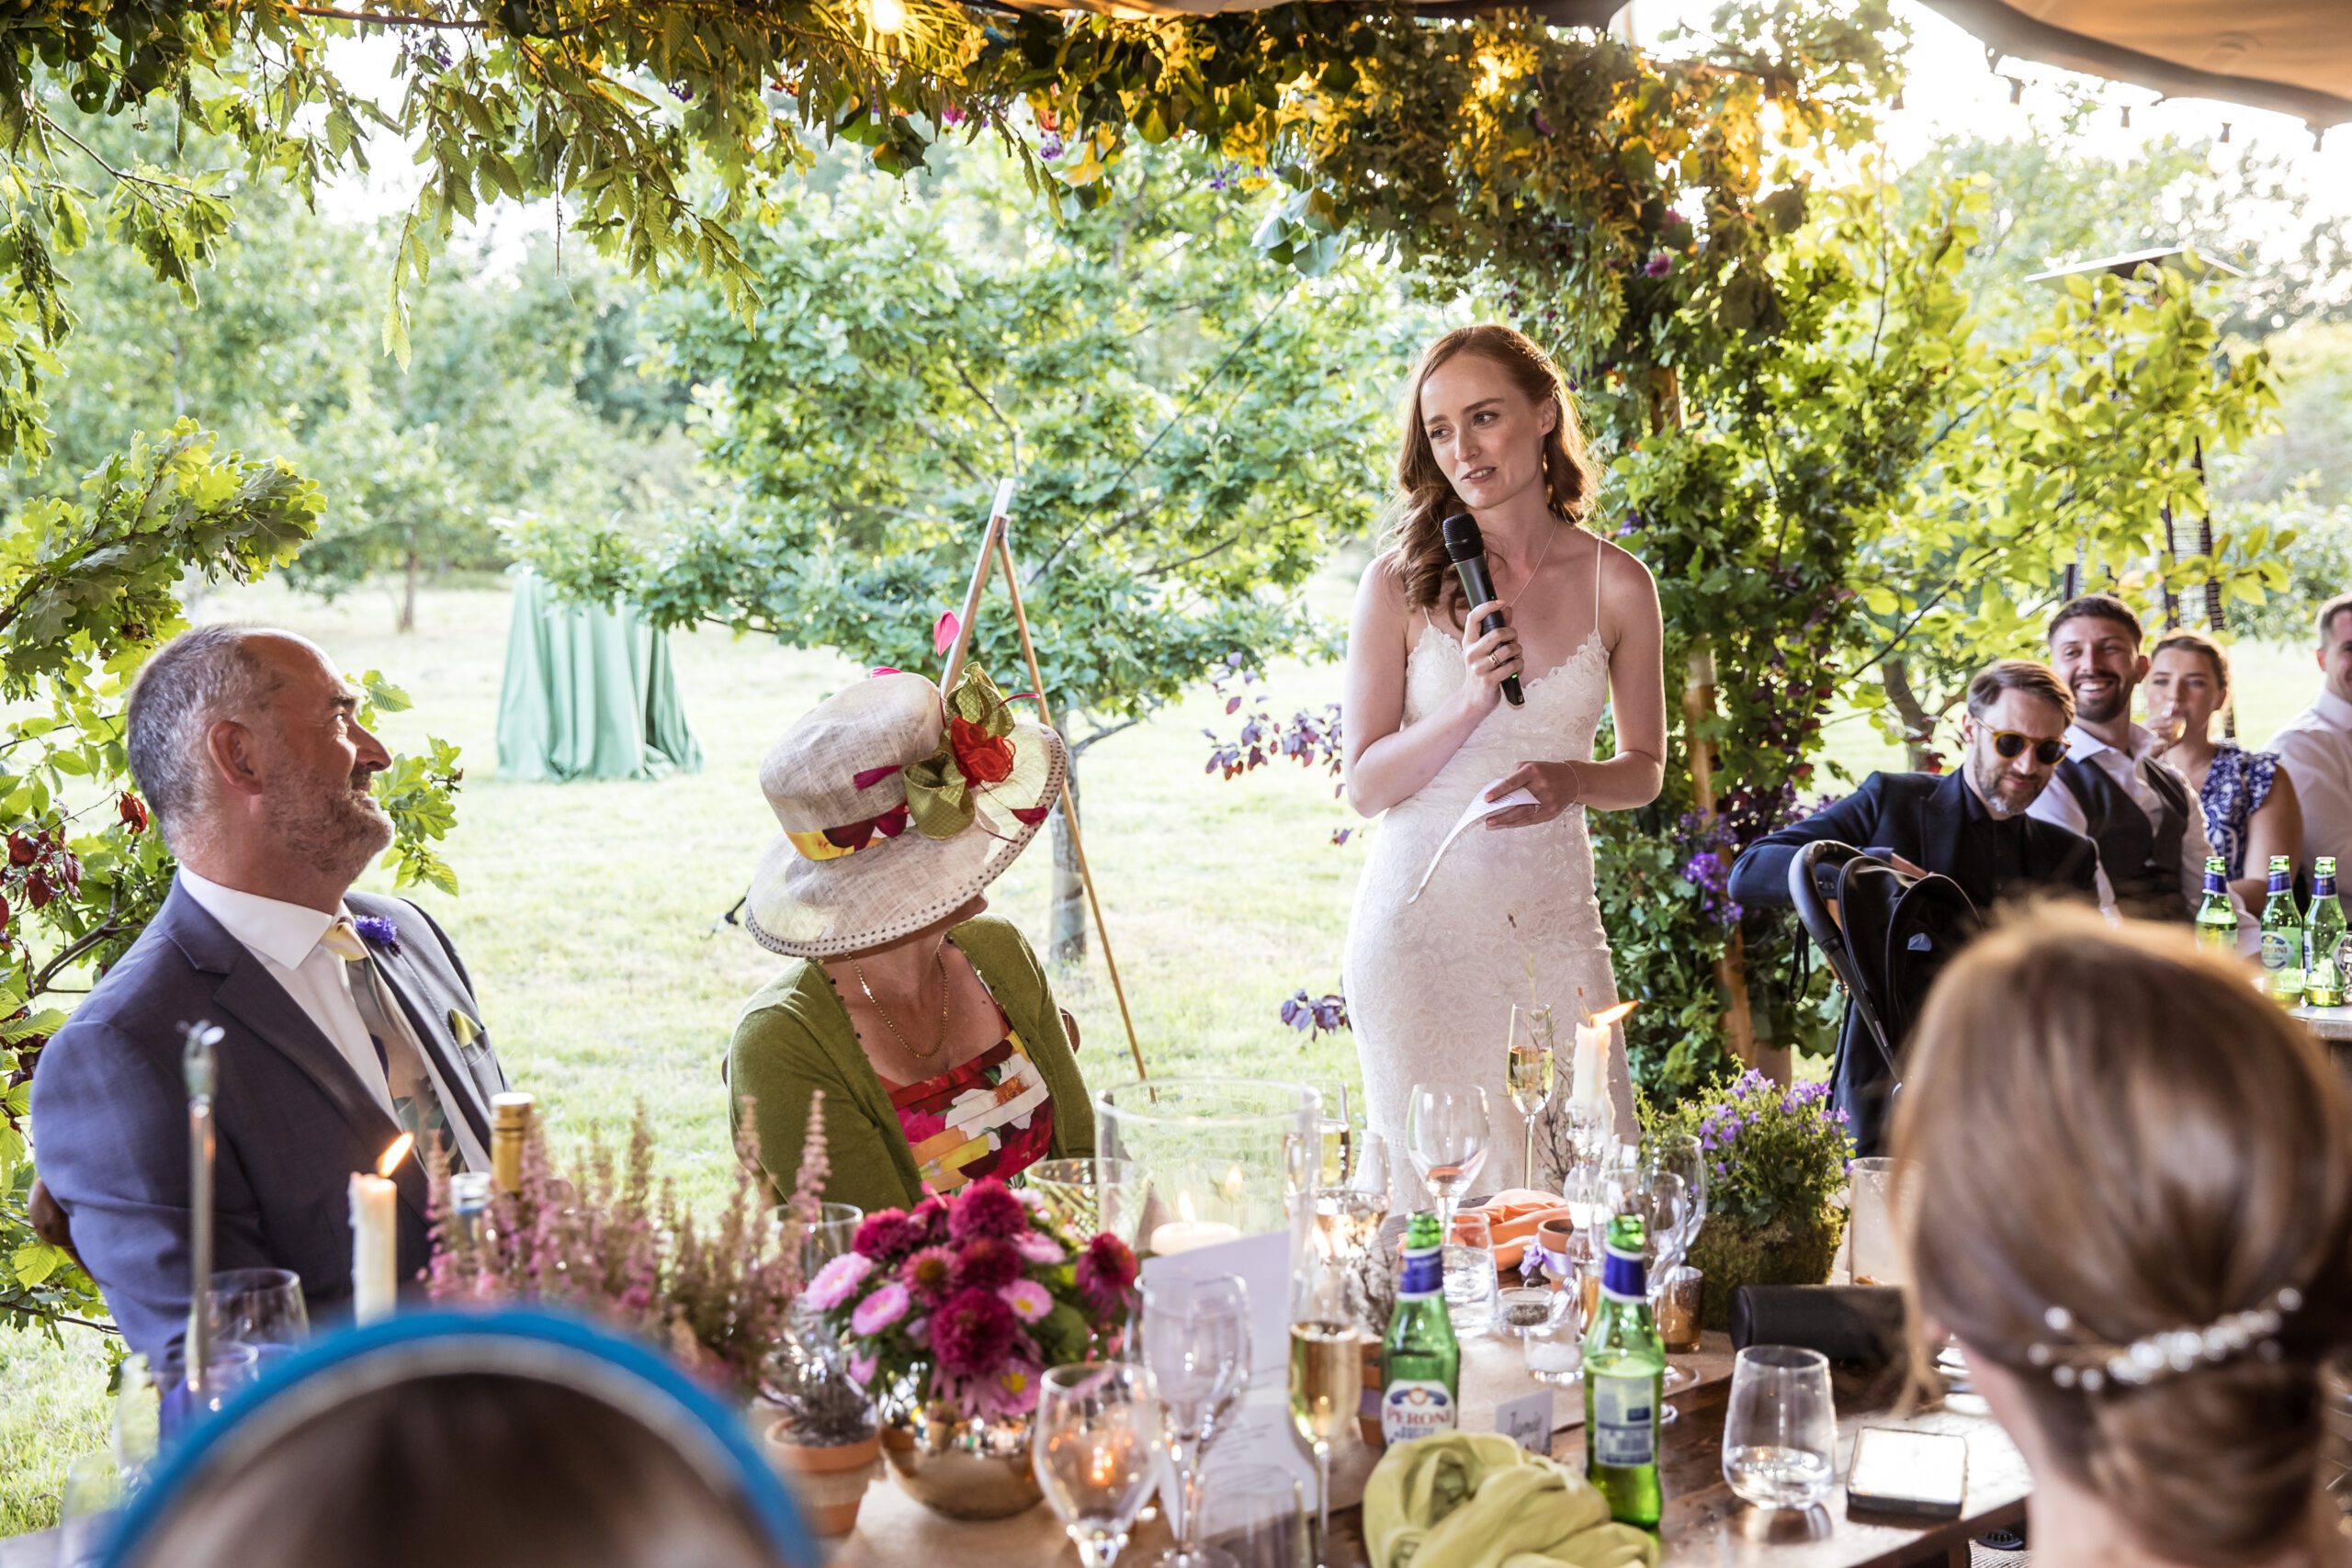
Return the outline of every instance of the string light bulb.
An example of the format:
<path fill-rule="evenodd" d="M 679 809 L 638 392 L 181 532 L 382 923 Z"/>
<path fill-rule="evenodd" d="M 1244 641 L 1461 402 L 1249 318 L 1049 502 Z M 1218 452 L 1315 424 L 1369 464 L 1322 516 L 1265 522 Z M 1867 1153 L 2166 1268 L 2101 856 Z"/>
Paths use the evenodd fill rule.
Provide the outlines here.
<path fill-rule="evenodd" d="M 2120 128 L 2127 130 L 2132 128 L 2132 106 L 2126 105 L 2120 108 Z"/>
<path fill-rule="evenodd" d="M 2232 139 L 2232 123 L 2224 121 L 2222 125 L 2219 140 L 2220 144 L 2229 144 Z"/>
<path fill-rule="evenodd" d="M 892 36 L 899 32 L 906 25 L 907 14 L 904 0 L 867 0 L 868 18 L 873 30 L 878 35 Z"/>
<path fill-rule="evenodd" d="M 2017 76 L 2007 76 L 2010 88 L 2009 103 L 2013 106 L 2021 104 L 2026 84 L 2023 78 Z"/>

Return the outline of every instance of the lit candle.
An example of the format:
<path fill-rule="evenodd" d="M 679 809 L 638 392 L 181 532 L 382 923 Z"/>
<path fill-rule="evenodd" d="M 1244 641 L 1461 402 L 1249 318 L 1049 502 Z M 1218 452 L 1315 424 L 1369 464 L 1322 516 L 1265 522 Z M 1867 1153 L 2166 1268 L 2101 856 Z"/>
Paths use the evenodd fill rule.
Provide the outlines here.
<path fill-rule="evenodd" d="M 1156 1226 L 1150 1236 L 1149 1250 L 1157 1255 L 1170 1256 L 1238 1239 L 1240 1234 L 1237 1226 L 1218 1221 L 1195 1219 L 1189 1193 L 1180 1193 L 1178 1200 L 1179 1218 Z"/>
<path fill-rule="evenodd" d="M 1607 1085 L 1606 1065 L 1610 1055 L 1614 1024 L 1634 1010 L 1634 1002 L 1623 1002 L 1596 1015 L 1587 1012 L 1576 1028 L 1576 1055 L 1570 1099 L 1571 1107 L 1607 1124 L 1612 1119 Z"/>
<path fill-rule="evenodd" d="M 413 1136 L 404 1133 L 387 1148 L 375 1174 L 355 1171 L 349 1181 L 350 1221 L 353 1235 L 354 1322 L 364 1325 L 391 1314 L 396 1292 L 397 1188 L 389 1176 L 413 1146 Z"/>

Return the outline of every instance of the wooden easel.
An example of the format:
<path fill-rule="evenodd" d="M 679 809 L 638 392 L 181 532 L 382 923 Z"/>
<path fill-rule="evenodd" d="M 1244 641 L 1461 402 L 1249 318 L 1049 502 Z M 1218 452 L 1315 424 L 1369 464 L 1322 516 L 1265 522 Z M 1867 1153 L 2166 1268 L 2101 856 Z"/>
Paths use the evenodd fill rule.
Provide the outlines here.
<path fill-rule="evenodd" d="M 1054 723 L 1022 597 L 1019 579 L 1010 549 L 1007 527 L 1016 481 L 1009 477 L 1000 482 L 941 682 L 943 692 L 953 688 L 967 660 L 974 626 L 989 575 L 1001 566 L 1023 658 L 1041 718 L 1049 728 Z M 1066 774 L 1059 801 L 1081 881 L 1139 1078 L 1148 1077 L 1083 845 L 1077 813 Z"/>

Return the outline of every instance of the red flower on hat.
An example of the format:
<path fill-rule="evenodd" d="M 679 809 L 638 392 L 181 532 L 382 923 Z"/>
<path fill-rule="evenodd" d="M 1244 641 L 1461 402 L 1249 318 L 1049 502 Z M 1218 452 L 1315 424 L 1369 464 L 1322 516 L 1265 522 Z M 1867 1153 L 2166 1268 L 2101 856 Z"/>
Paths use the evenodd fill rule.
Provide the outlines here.
<path fill-rule="evenodd" d="M 991 735 L 980 725 L 958 716 L 951 716 L 949 726 L 949 745 L 958 767 L 967 780 L 978 784 L 1001 783 L 1012 773 L 1015 755 L 1010 740 Z"/>

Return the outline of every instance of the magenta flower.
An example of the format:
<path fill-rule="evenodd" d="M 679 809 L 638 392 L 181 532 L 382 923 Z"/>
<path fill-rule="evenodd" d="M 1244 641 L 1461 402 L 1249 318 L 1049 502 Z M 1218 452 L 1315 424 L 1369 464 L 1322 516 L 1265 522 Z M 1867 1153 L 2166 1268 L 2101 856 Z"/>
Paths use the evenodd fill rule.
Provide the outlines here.
<path fill-rule="evenodd" d="M 1003 1182 L 989 1177 L 972 1184 L 953 1204 L 948 1214 L 947 1227 L 950 1239 L 964 1243 L 978 1238 L 1009 1238 L 1030 1227 L 1027 1211 Z"/>
<path fill-rule="evenodd" d="M 994 1292 L 979 1290 L 961 1290 L 934 1314 L 932 1323 L 932 1347 L 937 1370 L 950 1378 L 978 1379 L 993 1376 L 1003 1367 L 1017 1332 L 1017 1321 L 1011 1306 Z"/>
<path fill-rule="evenodd" d="M 1099 1307 L 1106 1309 L 1124 1303 L 1136 1278 L 1138 1265 L 1133 1250 L 1114 1235 L 1102 1232 L 1089 1242 L 1075 1268 L 1074 1280 L 1079 1290 Z"/>
<path fill-rule="evenodd" d="M 910 1297 L 905 1286 L 896 1281 L 886 1283 L 859 1303 L 852 1314 L 851 1325 L 853 1332 L 862 1337 L 872 1337 L 904 1317 L 910 1306 Z"/>
<path fill-rule="evenodd" d="M 831 1311 L 848 1300 L 875 1267 L 873 1260 L 853 1251 L 834 1258 L 824 1266 L 804 1292 L 803 1299 L 807 1305 L 818 1311 Z"/>
<path fill-rule="evenodd" d="M 1016 1280 L 1003 1288 L 999 1294 L 1023 1323 L 1033 1323 L 1038 1321 L 1049 1313 L 1053 1304 L 1049 1292 L 1040 1284 L 1025 1279 Z"/>
<path fill-rule="evenodd" d="M 1012 1238 L 1012 1247 L 1026 1261 L 1033 1264 L 1051 1266 L 1064 1262 L 1068 1256 L 1063 1247 L 1051 1236 L 1041 1231 L 1025 1231 Z"/>
<path fill-rule="evenodd" d="M 855 1252 L 879 1262 L 889 1262 L 913 1249 L 918 1240 L 916 1224 L 904 1211 L 887 1208 L 865 1218 L 857 1227 L 853 1244 Z"/>
<path fill-rule="evenodd" d="M 908 1215 L 917 1229 L 919 1242 L 925 1245 L 946 1239 L 946 1221 L 947 1206 L 945 1201 L 934 1194 L 923 1198 Z"/>
<path fill-rule="evenodd" d="M 990 1376 L 974 1380 L 959 1388 L 957 1403 L 967 1414 L 983 1419 L 1022 1416 L 1035 1409 L 1038 1394 L 1038 1368 L 1035 1353 L 1025 1344 L 1013 1348 L 1010 1364 Z"/>
<path fill-rule="evenodd" d="M 957 1290 L 997 1291 L 1021 1276 L 1024 1261 L 1013 1246 L 1002 1240 L 981 1238 L 967 1243 L 962 1249 L 956 1262 L 954 1284 Z"/>
<path fill-rule="evenodd" d="M 1653 254 L 1645 265 L 1644 272 L 1652 278 L 1661 278 L 1671 273 L 1674 264 L 1672 255 L 1661 251 Z"/>
<path fill-rule="evenodd" d="M 902 1265 L 901 1278 L 911 1292 L 922 1301 L 933 1304 L 945 1298 L 955 1284 L 956 1257 L 948 1247 L 933 1246 L 921 1248 Z"/>
<path fill-rule="evenodd" d="M 873 1355 L 852 1355 L 847 1364 L 849 1373 L 853 1381 L 862 1386 L 870 1385 L 877 1371 L 878 1358 Z"/>

